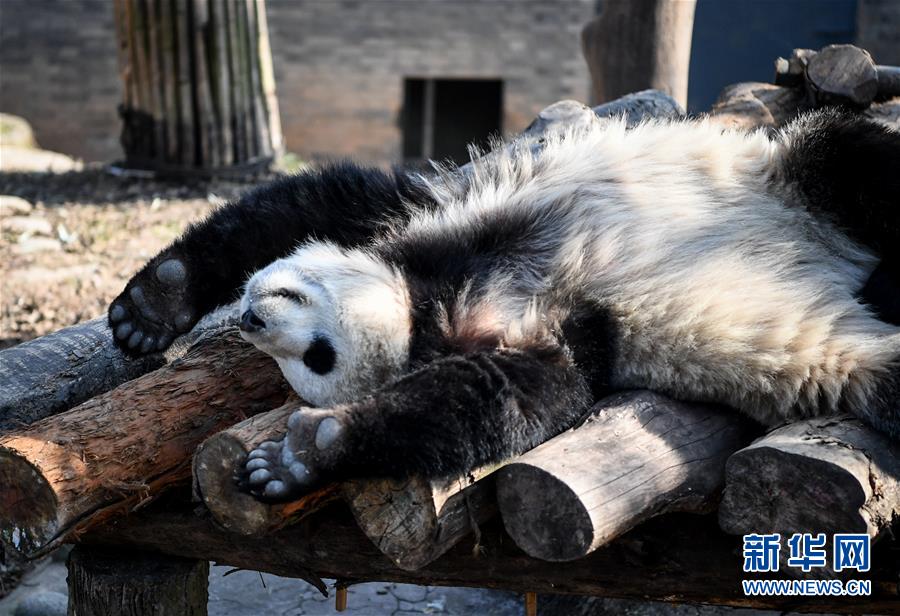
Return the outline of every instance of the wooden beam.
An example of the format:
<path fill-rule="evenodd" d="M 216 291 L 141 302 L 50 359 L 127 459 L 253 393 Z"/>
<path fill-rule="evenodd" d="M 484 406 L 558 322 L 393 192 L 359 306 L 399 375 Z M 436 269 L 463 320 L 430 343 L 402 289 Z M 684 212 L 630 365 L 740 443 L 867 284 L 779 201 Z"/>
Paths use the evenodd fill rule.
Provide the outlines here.
<path fill-rule="evenodd" d="M 733 411 L 707 405 L 680 403 L 647 390 L 614 395 L 600 402 L 585 423 L 541 445 L 499 470 L 497 478 L 498 503 L 506 530 L 520 548 L 533 557 L 550 561 L 566 561 L 581 558 L 651 517 L 671 511 L 708 512 L 716 506 L 724 478 L 725 461 L 753 437 L 748 424 Z"/>
<path fill-rule="evenodd" d="M 76 546 L 70 554 L 67 563 L 69 596 L 68 613 L 80 616 L 146 616 L 150 614 L 176 614 L 186 616 L 207 616 L 209 563 L 205 560 L 191 560 L 151 553 Z"/>
<path fill-rule="evenodd" d="M 251 415 L 277 406 L 288 396 L 289 388 L 273 360 L 242 340 L 235 331 L 200 339 L 182 359 L 93 399 L 69 411 L 0 436 L 0 519 L 3 524 L 28 530 L 47 546 L 73 529 L 79 531 L 109 516 L 122 514 L 156 497 L 163 489 L 189 478 L 191 455 L 204 438 Z"/>
<path fill-rule="evenodd" d="M 419 571 L 408 571 L 395 566 L 364 535 L 345 506 L 337 502 L 296 524 L 264 537 L 243 537 L 217 529 L 211 519 L 199 517 L 172 497 L 82 536 L 79 541 L 140 548 L 291 577 L 299 577 L 318 583 L 320 577 L 359 581 L 389 581 L 426 585 L 467 586 L 504 589 L 516 592 L 582 594 L 683 603 L 701 603 L 794 611 L 892 613 L 900 600 L 897 581 L 900 565 L 892 552 L 898 548 L 884 541 L 873 547 L 872 570 L 859 576 L 873 581 L 871 597 L 744 597 L 740 581 L 749 576 L 742 572 L 741 539 L 723 534 L 713 516 L 674 514 L 655 518 L 581 560 L 553 564 L 525 556 L 494 521 L 482 526 L 481 550 L 474 555 L 469 545 L 459 544 Z"/>
<path fill-rule="evenodd" d="M 866 533 L 873 537 L 890 528 L 892 521 L 900 519 L 900 445 L 851 417 L 807 419 L 773 431 L 733 455 L 727 463 L 725 490 L 719 512 L 720 525 L 727 532 L 735 534 L 758 533 L 839 532 Z"/>

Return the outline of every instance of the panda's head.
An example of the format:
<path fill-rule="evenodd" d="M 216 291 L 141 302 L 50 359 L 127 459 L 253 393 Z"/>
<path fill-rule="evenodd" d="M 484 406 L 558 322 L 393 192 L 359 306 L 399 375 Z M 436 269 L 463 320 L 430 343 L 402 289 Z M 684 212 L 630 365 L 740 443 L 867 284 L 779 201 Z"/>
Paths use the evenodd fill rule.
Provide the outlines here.
<path fill-rule="evenodd" d="M 343 250 L 331 244 L 315 242 L 302 247 L 290 256 L 274 262 L 250 277 L 241 300 L 241 331 L 244 338 L 275 358 L 287 380 L 303 399 L 316 406 L 327 406 L 349 401 L 367 394 L 401 373 L 406 364 L 411 328 L 411 315 L 408 294 L 402 276 L 382 261 L 361 250 Z"/>

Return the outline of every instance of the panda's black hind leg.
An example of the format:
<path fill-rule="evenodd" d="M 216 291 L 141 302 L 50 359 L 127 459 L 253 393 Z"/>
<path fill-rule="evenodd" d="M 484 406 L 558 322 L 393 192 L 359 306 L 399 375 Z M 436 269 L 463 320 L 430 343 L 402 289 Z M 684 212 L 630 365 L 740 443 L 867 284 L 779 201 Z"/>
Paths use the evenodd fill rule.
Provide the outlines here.
<path fill-rule="evenodd" d="M 835 223 L 853 238 L 871 248 L 884 259 L 900 264 L 900 132 L 858 115 L 831 109 L 802 116 L 786 129 L 786 149 L 782 158 L 781 175 L 785 182 L 799 191 L 805 206 L 812 212 Z"/>

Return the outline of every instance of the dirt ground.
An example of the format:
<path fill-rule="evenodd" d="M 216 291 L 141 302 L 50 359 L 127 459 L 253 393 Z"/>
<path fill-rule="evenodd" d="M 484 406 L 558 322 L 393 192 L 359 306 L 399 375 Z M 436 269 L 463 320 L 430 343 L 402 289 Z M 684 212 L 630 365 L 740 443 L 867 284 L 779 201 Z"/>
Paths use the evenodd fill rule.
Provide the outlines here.
<path fill-rule="evenodd" d="M 63 173 L 0 173 L 0 195 L 19 197 L 32 206 L 29 212 L 21 201 L 0 199 L 0 349 L 103 314 L 108 304 L 143 263 L 179 235 L 188 224 L 202 218 L 219 205 L 247 190 L 253 184 L 217 181 L 160 181 L 112 176 L 101 166 Z"/>

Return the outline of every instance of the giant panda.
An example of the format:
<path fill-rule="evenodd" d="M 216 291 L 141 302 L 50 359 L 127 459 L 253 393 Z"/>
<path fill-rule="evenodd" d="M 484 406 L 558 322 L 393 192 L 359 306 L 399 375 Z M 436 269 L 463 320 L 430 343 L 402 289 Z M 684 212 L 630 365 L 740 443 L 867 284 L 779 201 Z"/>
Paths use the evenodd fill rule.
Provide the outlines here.
<path fill-rule="evenodd" d="M 117 342 L 133 356 L 160 350 L 212 308 L 240 294 L 242 336 L 275 359 L 292 387 L 311 405 L 291 415 L 283 440 L 260 443 L 237 474 L 243 487 L 267 502 L 291 499 L 329 480 L 367 476 L 449 476 L 523 452 L 575 424 L 598 398 L 614 390 L 645 387 L 682 400 L 722 403 L 768 425 L 819 414 L 849 412 L 894 438 L 900 438 L 900 267 L 900 134 L 856 116 L 828 110 L 803 116 L 776 134 L 724 130 L 707 120 L 649 121 L 630 129 L 614 119 L 548 136 L 540 150 L 512 143 L 462 169 L 442 169 L 430 174 L 379 171 L 345 163 L 280 179 L 215 212 L 151 260 L 110 306 L 108 316 Z"/>

